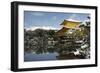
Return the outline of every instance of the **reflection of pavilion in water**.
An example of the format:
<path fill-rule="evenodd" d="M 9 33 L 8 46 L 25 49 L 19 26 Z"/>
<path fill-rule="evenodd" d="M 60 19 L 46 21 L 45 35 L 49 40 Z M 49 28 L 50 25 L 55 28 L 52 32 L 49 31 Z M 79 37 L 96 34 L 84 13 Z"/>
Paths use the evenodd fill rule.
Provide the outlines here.
<path fill-rule="evenodd" d="M 60 30 L 44 30 L 38 29 L 34 31 L 30 31 L 33 33 L 33 32 L 36 33 L 40 32 L 41 34 L 42 35 L 38 34 L 40 35 L 34 34 L 32 35 L 32 39 L 28 39 L 31 41 L 27 41 L 26 39 L 26 42 L 32 42 L 27 46 L 26 47 L 26 48 L 29 47 L 28 50 L 30 51 L 31 49 L 32 55 L 29 54 L 25 55 L 26 60 L 28 57 L 29 62 L 31 58 L 32 62 L 34 60 L 57 60 L 72 59 L 86 59 L 85 55 L 86 56 L 91 56 L 89 55 L 88 55 L 84 52 L 90 53 L 90 52 L 89 48 L 90 47 L 88 43 L 86 43 L 90 41 L 85 41 L 88 39 L 84 36 L 88 36 L 86 35 L 90 32 L 85 33 L 87 32 L 83 32 L 85 31 L 83 30 L 87 28 L 80 25 L 81 22 L 75 20 L 69 19 L 71 20 L 65 20 L 61 23 L 62 27 Z M 53 33 L 50 32 L 53 31 Z M 87 49 L 87 50 L 86 50 L 83 49 Z M 86 51 L 88 50 L 89 50 L 89 51 Z M 81 33 L 83 34 L 80 34 Z M 36 36 L 33 36 L 34 35 Z M 27 49 L 26 50 L 27 52 Z M 32 57 L 29 57 L 30 56 Z"/>

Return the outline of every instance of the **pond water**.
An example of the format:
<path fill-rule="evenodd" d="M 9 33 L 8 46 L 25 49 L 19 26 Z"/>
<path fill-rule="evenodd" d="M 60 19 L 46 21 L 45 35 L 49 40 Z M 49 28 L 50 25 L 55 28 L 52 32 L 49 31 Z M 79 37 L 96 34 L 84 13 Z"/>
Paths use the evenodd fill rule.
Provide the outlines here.
<path fill-rule="evenodd" d="M 26 62 L 31 61 L 42 61 L 53 60 L 57 60 L 58 53 L 54 52 L 56 53 L 52 53 L 40 54 L 35 54 L 29 53 L 25 53 L 24 58 L 25 63 Z"/>

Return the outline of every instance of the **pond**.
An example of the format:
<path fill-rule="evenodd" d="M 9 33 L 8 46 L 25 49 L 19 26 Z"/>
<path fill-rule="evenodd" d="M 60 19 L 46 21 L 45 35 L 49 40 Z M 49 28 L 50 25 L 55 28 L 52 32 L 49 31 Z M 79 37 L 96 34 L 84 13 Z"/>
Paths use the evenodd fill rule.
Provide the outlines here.
<path fill-rule="evenodd" d="M 55 52 L 54 53 L 50 53 L 40 54 L 35 54 L 29 53 L 25 53 L 24 58 L 25 63 L 26 62 L 31 61 L 42 61 L 53 60 L 57 60 L 57 57 L 59 54 Z"/>

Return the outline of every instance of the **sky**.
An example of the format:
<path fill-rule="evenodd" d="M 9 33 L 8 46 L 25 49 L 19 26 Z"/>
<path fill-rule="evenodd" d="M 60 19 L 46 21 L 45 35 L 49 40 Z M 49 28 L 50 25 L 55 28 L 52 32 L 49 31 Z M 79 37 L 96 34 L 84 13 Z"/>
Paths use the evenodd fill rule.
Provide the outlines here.
<path fill-rule="evenodd" d="M 89 14 L 79 13 L 68 13 L 54 12 L 47 12 L 33 11 L 24 11 L 24 26 L 25 28 L 36 27 L 50 27 L 59 28 L 62 26 L 60 24 L 62 23 L 64 19 L 70 19 L 77 20 L 83 22 L 85 20 L 87 20 L 87 16 L 89 16 Z"/>

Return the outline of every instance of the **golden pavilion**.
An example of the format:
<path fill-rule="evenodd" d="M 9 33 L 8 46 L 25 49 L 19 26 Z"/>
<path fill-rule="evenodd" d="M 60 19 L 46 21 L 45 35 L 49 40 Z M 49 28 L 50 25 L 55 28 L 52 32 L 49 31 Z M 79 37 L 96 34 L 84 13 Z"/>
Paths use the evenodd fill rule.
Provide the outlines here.
<path fill-rule="evenodd" d="M 60 25 L 62 25 L 62 27 L 57 33 L 58 36 L 62 36 L 68 31 L 74 29 L 75 30 L 79 29 L 79 26 L 81 22 L 76 20 L 70 19 L 66 19 L 68 20 L 64 20 Z"/>

